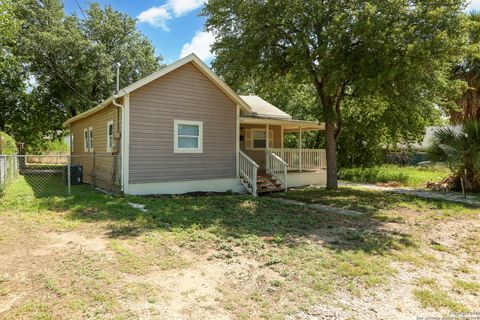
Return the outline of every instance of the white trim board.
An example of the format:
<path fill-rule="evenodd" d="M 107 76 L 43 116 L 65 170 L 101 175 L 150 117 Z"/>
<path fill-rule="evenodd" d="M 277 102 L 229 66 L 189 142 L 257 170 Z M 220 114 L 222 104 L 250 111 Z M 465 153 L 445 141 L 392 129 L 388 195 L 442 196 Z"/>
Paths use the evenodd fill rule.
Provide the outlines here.
<path fill-rule="evenodd" d="M 325 130 L 325 126 L 324 122 L 320 123 L 314 121 L 294 120 L 286 120 L 263 118 L 256 118 L 240 116 L 240 124 L 259 124 L 264 125 L 268 124 L 273 125 L 281 125 L 284 127 L 284 131 L 298 131 L 298 127 L 301 126 L 303 130 Z"/>
<path fill-rule="evenodd" d="M 122 134 L 124 135 L 123 139 L 124 143 L 122 153 L 122 160 L 123 166 L 122 164 L 123 180 L 124 178 L 123 185 L 124 187 L 123 192 L 128 194 L 129 188 L 129 160 L 130 148 L 129 149 L 130 140 L 130 94 L 127 94 L 125 97 L 123 102 L 124 108 L 123 112 L 124 116 L 122 120 L 122 128 L 124 131 Z"/>
<path fill-rule="evenodd" d="M 299 187 L 311 185 L 319 185 L 321 186 L 326 185 L 327 176 L 326 178 L 326 170 L 320 170 L 322 171 L 308 172 L 297 172 L 287 173 L 288 185 L 289 188 L 294 187 Z"/>
<path fill-rule="evenodd" d="M 171 194 L 180 194 L 192 192 L 225 192 L 229 190 L 233 192 L 244 192 L 245 190 L 238 178 L 228 178 L 226 179 L 202 180 L 179 181 L 152 183 L 134 183 L 128 185 L 128 194 L 133 195 Z"/>
<path fill-rule="evenodd" d="M 239 171 L 240 161 L 239 157 L 240 147 L 240 107 L 239 105 L 236 105 L 236 177 L 239 178 L 240 176 Z"/>

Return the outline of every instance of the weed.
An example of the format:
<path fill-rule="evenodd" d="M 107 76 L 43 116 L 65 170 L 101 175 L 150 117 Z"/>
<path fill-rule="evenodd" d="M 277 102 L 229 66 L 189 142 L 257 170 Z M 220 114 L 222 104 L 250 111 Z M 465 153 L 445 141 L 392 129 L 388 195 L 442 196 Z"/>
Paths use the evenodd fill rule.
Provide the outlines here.
<path fill-rule="evenodd" d="M 458 279 L 454 279 L 453 282 L 453 288 L 456 290 L 461 291 L 465 291 L 470 293 L 476 295 L 480 294 L 480 283 L 476 282 L 466 281 Z"/>

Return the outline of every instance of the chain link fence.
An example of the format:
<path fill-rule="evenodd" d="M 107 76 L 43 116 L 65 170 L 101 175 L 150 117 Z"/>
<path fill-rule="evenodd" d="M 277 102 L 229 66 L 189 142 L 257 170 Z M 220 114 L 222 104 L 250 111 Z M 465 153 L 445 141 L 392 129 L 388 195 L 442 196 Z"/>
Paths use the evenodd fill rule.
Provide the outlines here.
<path fill-rule="evenodd" d="M 6 156 L 0 155 L 0 196 L 1 196 L 9 183 L 15 180 L 18 176 L 19 172 L 18 167 L 19 169 L 18 158 L 11 156 Z"/>
<path fill-rule="evenodd" d="M 118 194 L 121 190 L 121 165 L 120 156 L 109 154 L 83 154 L 81 155 L 18 155 L 0 156 L 0 197 L 2 190 L 5 192 L 9 185 L 18 180 L 31 189 L 35 196 L 41 197 L 46 196 L 61 196 L 73 194 L 89 188 L 97 188 Z"/>

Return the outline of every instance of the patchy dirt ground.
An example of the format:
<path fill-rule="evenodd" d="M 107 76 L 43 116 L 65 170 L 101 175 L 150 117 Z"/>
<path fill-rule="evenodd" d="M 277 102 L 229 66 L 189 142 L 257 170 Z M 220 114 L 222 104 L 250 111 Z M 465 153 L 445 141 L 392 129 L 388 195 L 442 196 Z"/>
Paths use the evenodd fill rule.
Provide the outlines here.
<path fill-rule="evenodd" d="M 71 312 L 76 306 L 75 299 L 82 297 L 82 290 L 98 290 L 103 292 L 99 297 L 92 297 L 90 302 L 111 300 L 112 307 L 123 309 L 125 317 L 143 319 L 232 319 L 231 311 L 225 309 L 223 303 L 225 296 L 233 293 L 224 291 L 233 283 L 250 285 L 251 275 L 267 279 L 276 277 L 271 269 L 262 269 L 256 261 L 242 257 L 226 260 L 218 259 L 212 260 L 208 258 L 216 252 L 211 251 L 205 255 L 192 254 L 180 248 L 186 266 L 168 268 L 156 267 L 128 272 L 118 272 L 118 256 L 106 234 L 92 237 L 79 231 L 67 232 L 50 232 L 30 238 L 31 234 L 17 234 L 7 243 L 3 242 L 0 260 L 1 289 L 0 294 L 0 318 L 16 318 L 26 311 L 34 310 L 33 318 L 42 316 L 42 309 L 48 310 L 55 309 L 52 316 L 63 318 L 75 318 Z M 71 295 L 65 308 L 55 308 L 55 303 L 35 303 L 49 297 L 56 299 Z M 75 315 L 88 317 L 94 314 L 83 313 Z M 125 245 L 132 245 L 130 239 L 124 239 Z M 89 282 L 96 279 L 97 283 Z M 23 303 L 28 302 L 27 308 Z"/>
<path fill-rule="evenodd" d="M 440 316 L 458 312 L 480 312 L 480 213 L 477 209 L 382 193 L 364 194 L 345 189 L 335 194 L 318 194 L 322 204 L 363 211 L 359 216 L 345 216 L 293 204 L 289 206 L 267 198 L 255 199 L 237 196 L 190 197 L 172 199 L 150 198 L 120 199 L 89 193 L 87 198 L 73 199 L 71 204 L 62 199 L 35 200 L 27 206 L 6 198 L 7 205 L 0 205 L 0 319 L 292 319 L 414 319 L 421 316 Z M 141 202 L 148 211 L 132 208 L 127 201 Z M 307 196 L 315 203 L 317 194 Z"/>

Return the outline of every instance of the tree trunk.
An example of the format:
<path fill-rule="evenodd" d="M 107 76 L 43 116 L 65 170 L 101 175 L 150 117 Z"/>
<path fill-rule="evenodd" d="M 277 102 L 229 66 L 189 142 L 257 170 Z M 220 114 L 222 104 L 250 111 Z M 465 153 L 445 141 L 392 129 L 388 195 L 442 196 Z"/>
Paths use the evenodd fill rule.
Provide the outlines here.
<path fill-rule="evenodd" d="M 335 136 L 336 134 L 335 123 L 330 121 L 325 122 L 326 136 L 326 151 L 327 173 L 327 189 L 338 189 L 337 172 L 337 161 L 336 152 L 337 142 Z"/>
<path fill-rule="evenodd" d="M 336 99 L 333 99 L 325 93 L 323 82 L 319 80 L 319 79 L 312 68 L 312 75 L 313 83 L 316 89 L 321 105 L 320 105 L 323 110 L 325 122 L 326 140 L 326 151 L 327 173 L 327 190 L 338 189 L 337 172 L 337 158 L 336 154 L 337 142 L 337 131 L 336 124 L 338 120 L 340 96 L 339 95 L 343 90 L 342 88 L 339 94 L 337 94 Z"/>

